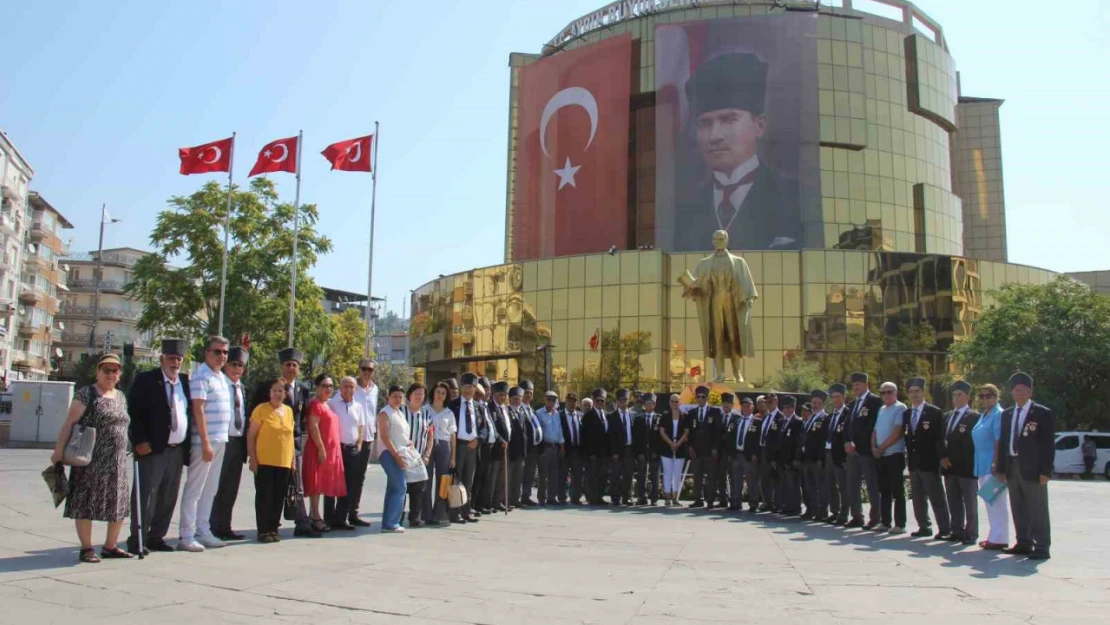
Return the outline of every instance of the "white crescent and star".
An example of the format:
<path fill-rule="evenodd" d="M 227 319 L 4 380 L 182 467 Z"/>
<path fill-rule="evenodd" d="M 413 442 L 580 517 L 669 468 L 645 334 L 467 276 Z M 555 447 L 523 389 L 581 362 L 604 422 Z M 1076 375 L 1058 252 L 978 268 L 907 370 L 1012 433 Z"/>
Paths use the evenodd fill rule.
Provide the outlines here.
<path fill-rule="evenodd" d="M 361 142 L 356 142 L 346 150 L 348 158 L 348 163 L 354 163 L 359 161 L 361 157 Z M 354 155 L 352 157 L 352 151 L 354 151 Z"/>
<path fill-rule="evenodd" d="M 278 143 L 273 146 L 274 149 L 280 148 L 282 150 L 282 154 L 280 158 L 271 158 L 272 161 L 276 163 L 284 162 L 288 157 L 288 147 L 282 143 Z M 266 154 L 268 158 L 271 156 L 269 150 L 267 150 Z"/>
<path fill-rule="evenodd" d="M 201 151 L 200 158 L 201 162 L 208 164 L 215 164 L 221 159 L 222 155 L 222 151 L 219 147 L 215 146 L 211 146 Z M 205 160 L 204 155 L 208 149 L 214 150 L 214 156 L 212 160 Z"/>
<path fill-rule="evenodd" d="M 541 148 L 545 156 L 550 156 L 546 144 L 546 129 L 550 120 L 559 109 L 569 106 L 580 106 L 588 113 L 590 120 L 590 134 L 584 150 L 589 148 L 596 134 L 598 123 L 598 108 L 596 100 L 590 91 L 581 87 L 571 87 L 556 92 L 549 100 L 543 110 L 539 129 Z M 568 185 L 576 187 L 574 176 L 582 166 L 574 166 L 568 156 L 563 168 L 552 171 L 559 177 L 558 191 Z"/>

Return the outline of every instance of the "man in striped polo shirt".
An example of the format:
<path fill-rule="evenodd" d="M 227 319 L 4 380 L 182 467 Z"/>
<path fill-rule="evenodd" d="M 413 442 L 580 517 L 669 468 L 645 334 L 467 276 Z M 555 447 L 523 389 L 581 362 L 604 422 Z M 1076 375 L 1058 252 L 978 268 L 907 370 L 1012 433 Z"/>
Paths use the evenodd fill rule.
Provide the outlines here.
<path fill-rule="evenodd" d="M 209 522 L 213 503 L 217 490 L 232 417 L 232 397 L 228 380 L 221 372 L 228 359 L 229 340 L 221 336 L 213 336 L 208 339 L 205 351 L 205 361 L 190 378 L 192 435 L 186 483 L 181 503 L 179 551 L 202 552 L 207 548 L 223 547 L 224 543 L 212 534 Z"/>

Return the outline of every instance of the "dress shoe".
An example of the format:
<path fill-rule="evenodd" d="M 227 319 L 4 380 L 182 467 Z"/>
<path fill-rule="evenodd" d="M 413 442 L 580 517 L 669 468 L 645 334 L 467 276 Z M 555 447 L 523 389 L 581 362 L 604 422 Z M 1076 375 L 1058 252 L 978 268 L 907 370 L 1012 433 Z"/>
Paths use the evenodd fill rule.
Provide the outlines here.
<path fill-rule="evenodd" d="M 165 541 L 153 541 L 147 545 L 143 546 L 149 550 L 147 551 L 162 552 L 173 552 L 174 548 L 164 542 Z"/>
<path fill-rule="evenodd" d="M 636 505 L 640 506 L 644 506 L 648 505 L 648 502 L 646 498 L 640 498 L 636 500 Z"/>
<path fill-rule="evenodd" d="M 337 530 L 354 530 L 356 526 L 346 523 L 339 522 L 341 523 L 334 523 L 331 525 L 332 529 Z"/>
<path fill-rule="evenodd" d="M 538 505 L 537 502 L 529 498 L 522 501 L 522 506 L 534 506 Z"/>
<path fill-rule="evenodd" d="M 949 542 L 961 543 L 965 540 L 965 536 L 962 533 L 952 532 L 945 540 Z"/>
<path fill-rule="evenodd" d="M 921 528 L 910 535 L 913 537 L 928 537 L 932 535 L 931 529 L 927 528 Z"/>
<path fill-rule="evenodd" d="M 139 555 L 139 551 L 136 545 L 128 543 L 127 547 L 127 551 L 132 554 Z M 146 556 L 150 555 L 150 549 L 144 545 L 141 555 L 145 557 Z"/>
<path fill-rule="evenodd" d="M 296 528 L 294 531 L 294 536 L 302 538 L 318 538 L 322 537 L 322 533 L 311 528 L 305 527 L 300 528 Z"/>
<path fill-rule="evenodd" d="M 479 519 L 475 517 L 471 516 L 469 517 L 465 517 L 464 520 L 467 523 L 478 523 Z"/>
<path fill-rule="evenodd" d="M 701 500 L 696 500 L 688 507 L 691 508 L 700 508 L 705 507 L 705 503 Z"/>
<path fill-rule="evenodd" d="M 580 500 L 571 500 L 569 503 L 574 506 L 581 506 L 583 502 Z"/>
<path fill-rule="evenodd" d="M 936 540 L 947 540 L 950 534 L 945 532 L 939 531 L 937 531 L 939 532 L 932 537 Z"/>
<path fill-rule="evenodd" d="M 863 520 L 854 519 L 843 525 L 844 529 L 863 528 L 864 526 Z"/>
<path fill-rule="evenodd" d="M 241 534 L 237 533 L 232 530 L 226 531 L 218 531 L 212 530 L 212 535 L 219 539 L 226 541 L 236 541 L 245 540 L 245 536 Z"/>
<path fill-rule="evenodd" d="M 408 528 L 420 528 L 425 526 L 425 522 L 419 519 L 409 521 Z"/>
<path fill-rule="evenodd" d="M 499 504 L 494 507 L 494 510 L 501 512 L 507 512 L 507 507 L 503 504 Z"/>
<path fill-rule="evenodd" d="M 548 506 L 553 506 L 562 505 L 557 500 L 553 499 L 548 499 L 543 503 Z"/>
<path fill-rule="evenodd" d="M 746 512 L 749 514 L 756 514 L 759 512 L 758 508 L 754 507 L 750 507 Z"/>
<path fill-rule="evenodd" d="M 471 509 L 470 513 L 472 517 L 480 517 L 482 516 L 482 512 L 480 510 L 476 509 Z"/>
<path fill-rule="evenodd" d="M 461 518 L 450 519 L 450 523 L 455 524 L 466 524 L 467 521 Z"/>
<path fill-rule="evenodd" d="M 833 523 L 834 526 L 843 527 L 847 526 L 849 520 L 845 519 L 837 518 Z"/>
<path fill-rule="evenodd" d="M 1002 552 L 1008 555 L 1031 555 L 1032 549 L 1030 546 L 1018 543 L 1010 547 L 1003 549 Z"/>
<path fill-rule="evenodd" d="M 733 512 L 737 512 L 741 511 L 741 507 L 737 507 L 729 506 L 726 510 Z"/>
<path fill-rule="evenodd" d="M 348 520 L 350 524 L 356 527 L 370 527 L 371 523 L 363 520 L 356 517 Z"/>
<path fill-rule="evenodd" d="M 1028 554 L 1029 559 L 1034 560 L 1047 560 L 1051 558 L 1049 550 L 1035 549 Z"/>

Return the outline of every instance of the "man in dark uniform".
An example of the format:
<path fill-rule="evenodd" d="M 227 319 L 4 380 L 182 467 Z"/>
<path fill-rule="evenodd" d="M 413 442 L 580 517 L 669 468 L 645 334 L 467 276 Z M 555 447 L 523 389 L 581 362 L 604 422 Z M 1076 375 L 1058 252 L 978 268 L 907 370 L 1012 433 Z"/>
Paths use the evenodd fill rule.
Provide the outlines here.
<path fill-rule="evenodd" d="M 1033 379 L 1027 374 L 1019 372 L 1010 377 L 1009 386 L 1016 404 L 1003 412 L 998 462 L 994 468 L 996 477 L 1006 482 L 1009 488 L 1011 509 L 1016 533 L 1016 543 L 1003 552 L 1016 555 L 1026 555 L 1035 560 L 1050 559 L 1051 533 L 1047 488 L 1053 469 L 1055 450 L 1054 418 L 1050 409 L 1032 401 Z"/>
<path fill-rule="evenodd" d="M 532 493 L 539 465 L 541 450 L 543 445 L 542 430 L 532 405 L 534 394 L 534 384 L 529 380 L 524 380 L 519 384 L 523 392 L 521 403 L 521 413 L 525 423 L 527 448 L 522 480 L 522 498 L 521 503 L 524 507 L 537 505 L 536 501 L 532 499 Z"/>
<path fill-rule="evenodd" d="M 605 476 L 607 475 L 610 456 L 609 452 L 608 423 L 604 410 L 604 406 L 607 394 L 603 388 L 593 390 L 591 406 L 587 407 L 582 418 L 584 448 L 587 455 L 587 481 L 586 494 L 589 505 L 603 505 L 602 494 L 605 488 Z"/>
<path fill-rule="evenodd" d="M 508 400 L 509 384 L 502 380 L 491 385 L 491 402 L 487 407 L 487 413 L 490 417 L 490 422 L 494 433 L 486 432 L 486 444 L 490 446 L 489 465 L 485 476 L 486 484 L 485 489 L 490 493 L 489 508 L 495 511 L 507 512 L 509 508 L 509 497 L 506 491 L 506 471 L 508 471 L 507 450 L 511 437 L 512 422 Z"/>
<path fill-rule="evenodd" d="M 779 418 L 773 394 L 757 398 L 757 408 L 762 403 L 764 410 L 762 414 L 759 442 L 758 482 L 761 498 L 760 512 L 774 512 L 776 508 L 775 474 L 778 426 L 776 422 Z"/>
<path fill-rule="evenodd" d="M 230 348 L 224 372 L 230 382 L 229 387 L 232 394 L 232 418 L 229 428 L 229 439 L 226 445 L 217 491 L 210 516 L 210 524 L 212 535 L 222 540 L 242 540 L 246 537 L 232 530 L 232 513 L 239 490 L 243 468 L 247 461 L 247 436 L 250 414 L 247 410 L 248 394 L 242 382 L 249 357 L 249 352 L 240 346 Z"/>
<path fill-rule="evenodd" d="M 972 386 L 964 380 L 954 382 L 951 388 L 953 408 L 945 417 L 945 448 L 941 461 L 951 521 L 951 533 L 946 539 L 951 542 L 963 542 L 966 546 L 978 542 L 978 484 L 974 472 L 974 445 L 972 431 L 981 415 L 969 407 Z"/>
<path fill-rule="evenodd" d="M 736 249 L 798 249 L 802 248 L 800 191 L 798 181 L 780 174 L 758 156 L 758 143 L 765 131 L 767 119 L 764 114 L 767 66 L 758 56 L 748 53 L 729 53 L 715 57 L 701 64 L 685 86 L 705 175 L 697 181 L 683 181 L 679 189 L 689 188 L 693 192 L 677 199 L 674 250 L 699 250 L 704 248 L 711 234 L 719 229 L 727 231 Z"/>
<path fill-rule="evenodd" d="M 563 455 L 560 459 L 560 475 L 557 499 L 562 504 L 567 503 L 569 490 L 569 500 L 572 505 L 581 505 L 582 499 L 586 455 L 583 440 L 582 415 L 578 408 L 578 397 L 576 393 L 571 392 L 566 395 L 564 403 L 559 412 L 565 442 Z"/>
<path fill-rule="evenodd" d="M 832 406 L 826 428 L 825 457 L 825 476 L 831 515 L 827 519 L 827 523 L 843 526 L 848 522 L 849 502 L 847 496 L 847 480 L 845 468 L 846 456 L 845 450 L 848 413 L 845 404 L 846 386 L 841 383 L 833 383 L 828 390 Z"/>
<path fill-rule="evenodd" d="M 469 495 L 468 500 L 462 507 L 450 509 L 451 521 L 457 524 L 475 522 L 480 512 L 472 516 L 472 508 L 476 508 L 474 483 L 477 466 L 479 442 L 478 437 L 478 424 L 483 419 L 484 405 L 474 397 L 479 376 L 471 372 L 467 372 L 462 375 L 462 383 L 459 397 L 447 402 L 446 407 L 452 411 L 457 429 L 454 473 L 456 478 Z"/>
<path fill-rule="evenodd" d="M 933 537 L 929 509 L 931 502 L 938 529 L 935 538 L 941 539 L 950 534 L 950 514 L 940 473 L 940 460 L 944 453 L 945 435 L 943 412 L 936 406 L 924 401 L 925 378 L 916 377 L 908 380 L 906 384 L 910 406 L 906 410 L 905 437 L 912 503 L 916 521 L 919 529 L 910 535 L 914 537 Z"/>
<path fill-rule="evenodd" d="M 164 542 L 172 520 L 178 499 L 185 458 L 189 457 L 191 431 L 188 410 L 191 398 L 188 376 L 179 372 L 188 346 L 184 339 L 162 339 L 160 367 L 136 375 L 128 393 L 129 436 L 139 467 L 139 497 L 142 503 L 141 528 L 139 517 L 130 514 L 131 535 L 127 542 L 129 552 L 138 554 L 140 530 L 144 551 L 173 552 L 173 548 Z M 130 503 L 137 501 L 134 484 Z"/>
<path fill-rule="evenodd" d="M 738 511 L 742 508 L 744 480 L 744 469 L 745 461 L 742 451 L 747 427 L 747 423 L 752 412 L 752 401 L 744 397 L 741 401 L 741 412 L 727 419 L 721 444 L 720 458 L 722 466 L 727 466 L 730 477 L 731 490 L 728 494 L 728 510 L 733 511 Z M 725 403 L 725 394 L 722 394 L 722 403 Z M 730 403 L 736 398 L 732 397 Z"/>
<path fill-rule="evenodd" d="M 493 401 L 489 379 L 483 376 L 478 378 L 474 396 L 476 409 L 477 445 L 477 457 L 473 481 L 473 489 L 469 494 L 471 498 L 471 509 L 475 516 L 492 513 L 492 490 L 486 489 L 491 483 L 488 478 L 496 437 L 496 429 L 493 424 L 489 407 Z M 500 461 L 500 454 L 496 460 Z"/>
<path fill-rule="evenodd" d="M 657 416 L 655 412 L 656 399 L 653 393 L 640 393 L 639 401 L 641 409 L 639 413 L 633 412 L 632 445 L 635 463 L 637 499 L 636 504 L 641 506 L 649 504 L 649 495 L 653 504 L 657 497 L 659 457 L 658 448 L 655 442 L 659 437 L 657 433 Z"/>
<path fill-rule="evenodd" d="M 796 399 L 788 395 L 780 398 L 779 402 L 783 416 L 779 426 L 778 447 L 776 457 L 780 477 L 778 481 L 780 487 L 778 496 L 779 510 L 781 514 L 790 517 L 801 515 L 801 502 L 800 463 L 798 454 L 804 429 L 801 418 L 795 413 Z"/>
<path fill-rule="evenodd" d="M 825 489 L 824 461 L 825 457 L 825 434 L 828 418 L 824 408 L 828 393 L 817 388 L 811 392 L 812 413 L 805 423 L 803 443 L 800 451 L 806 499 L 805 503 L 806 509 L 802 519 L 824 522 L 828 517 L 828 494 Z"/>
<path fill-rule="evenodd" d="M 510 432 L 508 450 L 508 505 L 510 508 L 522 507 L 522 482 L 527 452 L 529 443 L 528 432 L 525 428 L 528 420 L 522 406 L 524 392 L 522 388 L 514 385 L 508 392 L 509 404 L 508 412 L 510 420 Z"/>
<path fill-rule="evenodd" d="M 723 438 L 718 443 L 718 456 L 715 485 L 717 503 L 721 507 L 731 507 L 731 499 L 729 495 L 729 485 L 731 470 L 731 464 L 732 446 L 724 443 L 727 436 L 726 431 L 733 422 L 739 419 L 739 415 L 734 413 L 735 397 L 733 393 L 723 392 L 721 396 L 721 404 L 720 408 L 723 418 L 719 428 Z"/>
<path fill-rule="evenodd" d="M 610 498 L 612 506 L 631 505 L 630 497 L 634 462 L 632 432 L 633 418 L 628 403 L 630 392 L 626 389 L 618 389 L 615 394 L 616 405 L 613 411 L 607 415 L 608 423 L 610 466 Z"/>
<path fill-rule="evenodd" d="M 281 364 L 281 377 L 287 387 L 284 403 L 292 409 L 294 420 L 294 444 L 296 460 L 296 476 L 295 483 L 297 491 L 296 499 L 298 506 L 294 537 L 320 538 L 322 534 L 312 528 L 304 501 L 302 474 L 301 468 L 304 445 L 307 437 L 307 428 L 304 420 L 308 402 L 313 397 L 313 390 L 308 384 L 299 380 L 300 366 L 304 359 L 304 352 L 295 348 L 287 348 L 278 352 L 278 359 Z M 251 413 L 257 405 L 269 402 L 269 384 L 264 381 L 256 386 L 250 403 Z"/>
<path fill-rule="evenodd" d="M 709 388 L 705 386 L 698 386 L 695 390 L 696 406 L 685 415 L 692 429 L 689 453 L 691 457 L 690 466 L 693 477 L 693 502 L 690 508 L 714 507 L 715 474 L 719 451 L 723 416 L 719 408 L 707 405 Z"/>
<path fill-rule="evenodd" d="M 852 520 L 844 526 L 850 528 L 861 527 L 870 530 L 880 524 L 880 508 L 877 466 L 871 450 L 871 438 L 882 400 L 869 390 L 869 376 L 861 371 L 849 375 L 855 399 L 848 408 L 847 434 L 845 438 L 847 493 Z M 866 485 L 870 504 L 868 524 L 863 523 L 861 485 Z"/>
<path fill-rule="evenodd" d="M 753 514 L 758 512 L 760 502 L 761 490 L 759 480 L 759 471 L 762 460 L 760 456 L 761 450 L 759 442 L 762 430 L 763 419 L 760 413 L 752 411 L 752 399 L 745 398 L 741 400 L 741 411 L 747 414 L 741 424 L 743 432 L 741 455 L 743 459 L 744 480 L 746 484 L 749 507 L 748 512 Z"/>

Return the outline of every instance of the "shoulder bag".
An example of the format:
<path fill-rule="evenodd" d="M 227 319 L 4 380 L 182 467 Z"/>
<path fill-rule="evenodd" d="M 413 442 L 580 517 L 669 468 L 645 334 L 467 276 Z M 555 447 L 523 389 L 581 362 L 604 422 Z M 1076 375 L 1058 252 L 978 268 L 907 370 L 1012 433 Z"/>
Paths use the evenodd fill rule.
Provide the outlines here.
<path fill-rule="evenodd" d="M 91 389 L 92 396 L 79 420 L 72 427 L 69 438 L 64 448 L 62 464 L 75 467 L 84 467 L 89 465 L 91 461 L 97 433 L 96 428 L 84 424 L 92 409 L 94 403 L 99 396 L 95 389 Z"/>

